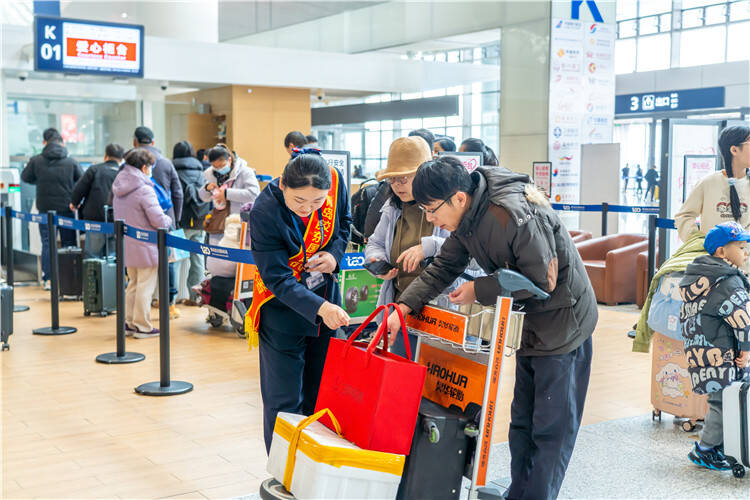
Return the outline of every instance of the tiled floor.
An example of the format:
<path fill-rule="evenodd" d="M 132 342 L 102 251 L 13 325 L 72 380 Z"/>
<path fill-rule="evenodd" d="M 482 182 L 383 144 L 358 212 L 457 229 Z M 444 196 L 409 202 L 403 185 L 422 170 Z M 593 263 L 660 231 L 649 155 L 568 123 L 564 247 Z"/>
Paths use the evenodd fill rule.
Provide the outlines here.
<path fill-rule="evenodd" d="M 59 337 L 32 336 L 31 329 L 49 324 L 49 295 L 36 287 L 17 288 L 17 302 L 31 305 L 31 311 L 15 314 L 15 332 L 11 339 L 11 350 L 0 354 L 2 393 L 2 497 L 11 499 L 32 498 L 155 498 L 163 497 L 228 498 L 255 493 L 266 474 L 262 433 L 257 351 L 248 351 L 246 343 L 229 330 L 213 330 L 204 322 L 205 312 L 197 308 L 179 307 L 183 317 L 172 322 L 172 378 L 195 383 L 195 391 L 181 396 L 158 398 L 138 396 L 132 390 L 136 385 L 158 379 L 158 339 L 128 340 L 127 349 L 145 353 L 146 361 L 132 365 L 110 366 L 94 363 L 95 355 L 114 350 L 114 318 L 83 317 L 81 302 L 63 302 L 60 307 L 61 323 L 79 327 L 77 334 Z M 624 334 L 638 317 L 633 305 L 614 308 L 600 307 L 600 321 L 594 337 L 594 361 L 584 423 L 588 425 L 649 412 L 650 356 L 630 352 L 630 342 Z M 514 358 L 505 359 L 494 437 L 497 443 L 507 440 L 508 416 L 514 378 Z M 605 474 L 617 474 L 616 470 L 604 465 Z M 578 466 L 571 465 L 571 478 Z"/>

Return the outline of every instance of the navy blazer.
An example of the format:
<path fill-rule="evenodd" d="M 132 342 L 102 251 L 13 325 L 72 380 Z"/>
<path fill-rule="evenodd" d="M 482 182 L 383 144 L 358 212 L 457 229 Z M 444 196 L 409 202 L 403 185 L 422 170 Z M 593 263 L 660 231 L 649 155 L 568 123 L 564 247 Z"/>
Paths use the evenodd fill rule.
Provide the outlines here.
<path fill-rule="evenodd" d="M 260 274 L 266 286 L 275 296 L 262 306 L 260 312 L 260 328 L 266 332 L 302 336 L 318 336 L 321 320 L 316 313 L 326 300 L 337 305 L 341 303 L 340 291 L 337 277 L 338 269 L 332 274 L 325 274 L 325 284 L 314 291 L 309 290 L 305 284 L 298 282 L 288 264 L 289 259 L 298 253 L 303 243 L 295 225 L 295 220 L 303 233 L 305 225 L 299 217 L 286 207 L 278 177 L 268 184 L 256 199 L 251 214 L 250 232 L 252 253 Z M 349 240 L 351 220 L 348 195 L 344 176 L 339 173 L 338 201 L 332 236 L 327 245 L 320 250 L 331 254 L 339 264 L 343 258 Z"/>

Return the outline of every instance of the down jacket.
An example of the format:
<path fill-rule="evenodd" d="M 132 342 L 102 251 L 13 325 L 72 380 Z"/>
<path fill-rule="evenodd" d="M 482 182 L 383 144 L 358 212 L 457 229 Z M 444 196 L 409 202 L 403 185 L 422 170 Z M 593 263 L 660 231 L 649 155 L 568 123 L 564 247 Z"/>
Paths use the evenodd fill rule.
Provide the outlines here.
<path fill-rule="evenodd" d="M 160 228 L 170 228 L 172 222 L 170 217 L 165 215 L 159 204 L 151 179 L 140 170 L 130 165 L 124 164 L 112 185 L 114 215 L 115 219 L 123 219 L 127 225 L 146 230 L 156 230 Z M 154 267 L 158 266 L 158 252 L 155 244 L 143 242 L 127 236 L 124 241 L 125 245 L 125 267 L 143 268 Z"/>
<path fill-rule="evenodd" d="M 463 272 L 473 257 L 488 275 L 474 280 L 477 299 L 482 305 L 493 305 L 501 291 L 495 272 L 506 267 L 521 273 L 551 296 L 545 300 L 538 300 L 519 295 L 514 298 L 524 304 L 526 313 L 519 356 L 538 356 L 564 354 L 573 351 L 591 336 L 597 323 L 598 313 L 594 294 L 582 261 L 567 230 L 546 200 L 538 200 L 526 193 L 531 179 L 502 167 L 477 169 L 471 176 L 475 186 L 469 208 L 457 228 L 446 240 L 436 258 L 404 292 L 398 300 L 417 312 Z"/>
<path fill-rule="evenodd" d="M 60 143 L 50 142 L 44 148 L 41 154 L 31 158 L 21 174 L 22 181 L 27 183 L 36 185 L 36 206 L 40 213 L 55 210 L 59 212 L 69 212 L 72 192 L 77 181 L 83 176 L 83 172 L 76 160 L 68 156 L 67 149 Z"/>

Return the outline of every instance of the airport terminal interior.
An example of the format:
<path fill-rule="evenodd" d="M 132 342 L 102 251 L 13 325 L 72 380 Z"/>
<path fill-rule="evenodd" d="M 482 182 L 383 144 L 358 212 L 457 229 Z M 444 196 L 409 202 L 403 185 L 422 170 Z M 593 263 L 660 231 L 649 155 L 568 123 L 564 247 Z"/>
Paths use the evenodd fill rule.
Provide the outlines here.
<path fill-rule="evenodd" d="M 2 498 L 381 499 L 750 498 L 750 368 L 750 288 L 747 244 L 750 232 L 750 0 L 321 0 L 1 0 L 0 5 L 0 277 Z"/>

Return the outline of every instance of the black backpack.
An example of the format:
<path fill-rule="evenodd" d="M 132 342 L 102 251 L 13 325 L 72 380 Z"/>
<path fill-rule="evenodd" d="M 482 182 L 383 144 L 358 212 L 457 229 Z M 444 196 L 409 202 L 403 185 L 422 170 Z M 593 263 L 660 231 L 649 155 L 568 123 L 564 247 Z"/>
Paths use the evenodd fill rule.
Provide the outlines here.
<path fill-rule="evenodd" d="M 366 244 L 365 222 L 370 204 L 375 197 L 380 187 L 380 183 L 367 184 L 377 180 L 373 178 L 370 178 L 361 183 L 359 190 L 352 195 L 351 200 L 351 211 L 353 222 L 351 236 L 351 241 L 357 244 L 362 245 Z"/>

